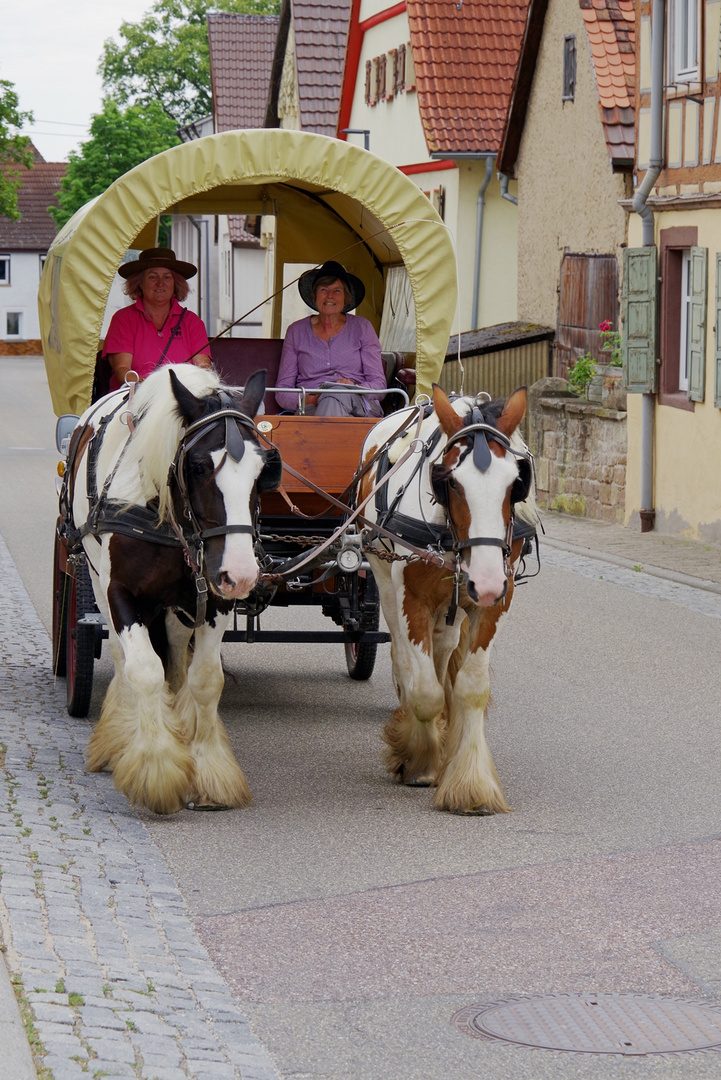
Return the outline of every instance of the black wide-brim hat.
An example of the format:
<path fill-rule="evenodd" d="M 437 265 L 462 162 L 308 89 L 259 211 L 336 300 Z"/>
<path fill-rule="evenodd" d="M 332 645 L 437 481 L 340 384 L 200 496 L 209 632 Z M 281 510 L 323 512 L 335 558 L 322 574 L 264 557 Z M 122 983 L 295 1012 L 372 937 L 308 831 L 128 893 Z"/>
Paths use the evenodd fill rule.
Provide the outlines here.
<path fill-rule="evenodd" d="M 318 279 L 324 277 L 340 280 L 346 284 L 352 296 L 352 301 L 344 306 L 343 312 L 347 312 L 359 306 L 365 295 L 365 287 L 361 279 L 350 273 L 338 262 L 332 260 L 326 262 L 318 268 L 304 272 L 299 279 L 298 284 L 299 293 L 306 305 L 317 311 L 318 309 L 312 298 L 312 292 Z"/>
<path fill-rule="evenodd" d="M 126 279 L 135 274 L 154 268 L 166 268 L 176 272 L 187 280 L 197 274 L 197 268 L 192 264 L 177 259 L 173 250 L 159 247 L 144 250 L 140 254 L 138 260 L 120 265 L 118 271 L 119 275 Z"/>

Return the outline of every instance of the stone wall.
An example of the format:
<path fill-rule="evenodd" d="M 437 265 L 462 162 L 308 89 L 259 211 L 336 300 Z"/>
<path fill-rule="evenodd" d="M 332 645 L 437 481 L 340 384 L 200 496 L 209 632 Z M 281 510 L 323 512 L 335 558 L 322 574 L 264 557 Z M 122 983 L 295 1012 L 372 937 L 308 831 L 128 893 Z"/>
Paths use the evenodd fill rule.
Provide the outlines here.
<path fill-rule="evenodd" d="M 535 458 L 538 503 L 540 507 L 620 524 L 624 523 L 624 509 L 627 451 L 626 410 L 609 407 L 608 401 L 588 401 L 570 393 L 566 380 L 549 378 L 540 380 L 530 388 L 528 398 L 530 448 Z M 624 403 L 616 398 L 614 404 Z"/>

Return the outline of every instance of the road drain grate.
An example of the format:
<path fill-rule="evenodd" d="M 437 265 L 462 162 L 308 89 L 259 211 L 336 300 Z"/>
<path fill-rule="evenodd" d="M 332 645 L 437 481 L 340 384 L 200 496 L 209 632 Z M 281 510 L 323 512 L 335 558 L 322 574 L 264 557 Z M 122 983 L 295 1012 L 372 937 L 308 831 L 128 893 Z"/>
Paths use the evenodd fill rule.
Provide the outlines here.
<path fill-rule="evenodd" d="M 614 994 L 560 995 L 514 998 L 488 1004 L 467 1006 L 453 1016 L 452 1023 L 462 1032 L 477 1038 L 533 1048 L 567 1052 L 640 1056 L 721 1049 L 721 1007 L 675 998 Z"/>

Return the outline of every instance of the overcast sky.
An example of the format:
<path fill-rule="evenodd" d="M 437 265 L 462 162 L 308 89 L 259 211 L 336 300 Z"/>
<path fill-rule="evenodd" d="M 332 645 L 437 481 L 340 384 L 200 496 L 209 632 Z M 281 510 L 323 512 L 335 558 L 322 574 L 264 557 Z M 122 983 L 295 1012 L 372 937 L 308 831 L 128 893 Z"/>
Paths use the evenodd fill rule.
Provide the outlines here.
<path fill-rule="evenodd" d="M 104 41 L 110 37 L 118 38 L 118 29 L 122 21 L 138 22 L 150 8 L 153 0 L 0 0 L 0 79 L 12 82 L 19 97 L 19 109 L 34 113 L 35 123 L 23 129 L 47 161 L 64 161 L 72 148 L 77 149 L 83 136 L 87 135 L 91 115 L 100 111 L 102 88 L 97 68 Z"/>

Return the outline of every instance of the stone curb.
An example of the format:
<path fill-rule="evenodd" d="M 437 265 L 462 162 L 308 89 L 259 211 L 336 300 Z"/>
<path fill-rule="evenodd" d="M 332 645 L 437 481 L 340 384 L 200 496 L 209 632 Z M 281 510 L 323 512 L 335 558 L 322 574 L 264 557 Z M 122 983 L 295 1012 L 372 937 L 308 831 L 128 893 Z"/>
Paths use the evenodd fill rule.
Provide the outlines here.
<path fill-rule="evenodd" d="M 609 553 L 564 541 L 551 538 L 547 535 L 542 538 L 542 545 L 566 551 L 589 558 L 620 566 L 632 570 L 637 566 L 643 567 L 640 572 L 669 581 L 721 595 L 721 586 L 715 582 L 648 564 L 644 561 L 640 562 Z"/>
<path fill-rule="evenodd" d="M 4 959 L 0 954 L 0 1046 L 2 1047 L 3 1073 L 5 1080 L 37 1080 L 37 1075 L 25 1031 L 19 1008 Z"/>

